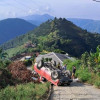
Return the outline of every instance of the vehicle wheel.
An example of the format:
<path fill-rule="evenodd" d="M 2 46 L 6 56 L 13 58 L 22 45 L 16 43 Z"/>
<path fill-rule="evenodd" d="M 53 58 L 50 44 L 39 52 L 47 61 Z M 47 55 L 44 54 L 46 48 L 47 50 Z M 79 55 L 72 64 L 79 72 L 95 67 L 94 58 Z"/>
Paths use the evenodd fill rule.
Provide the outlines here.
<path fill-rule="evenodd" d="M 38 62 L 37 67 L 39 69 L 41 69 L 43 66 L 44 65 L 43 60 L 42 60 Z"/>
<path fill-rule="evenodd" d="M 68 87 L 70 84 L 71 83 L 67 83 Z"/>
<path fill-rule="evenodd" d="M 60 76 L 59 72 L 55 70 L 55 72 L 54 70 L 51 74 L 51 78 L 54 80 L 58 79 Z"/>
<path fill-rule="evenodd" d="M 46 77 L 45 79 L 43 76 L 42 81 L 47 82 Z"/>

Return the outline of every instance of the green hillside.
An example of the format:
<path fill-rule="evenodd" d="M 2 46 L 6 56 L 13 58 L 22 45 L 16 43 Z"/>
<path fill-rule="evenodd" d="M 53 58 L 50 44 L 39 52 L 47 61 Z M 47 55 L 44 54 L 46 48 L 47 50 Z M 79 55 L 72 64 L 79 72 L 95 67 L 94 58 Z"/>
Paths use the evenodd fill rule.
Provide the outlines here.
<path fill-rule="evenodd" d="M 37 44 L 36 48 L 41 51 L 44 50 L 59 52 L 66 52 L 73 56 L 79 57 L 77 56 L 79 56 L 86 51 L 91 51 L 89 50 L 95 51 L 95 49 L 100 43 L 100 35 L 98 34 L 92 34 L 88 32 L 85 30 L 83 30 L 64 18 L 58 18 L 60 19 L 55 18 L 54 20 L 49 20 L 46 22 L 42 24 L 34 30 L 24 35 L 18 37 L 2 45 L 2 48 L 5 49 L 15 48 L 16 46 L 20 46 L 29 41 L 32 41 L 32 43 L 36 43 Z"/>

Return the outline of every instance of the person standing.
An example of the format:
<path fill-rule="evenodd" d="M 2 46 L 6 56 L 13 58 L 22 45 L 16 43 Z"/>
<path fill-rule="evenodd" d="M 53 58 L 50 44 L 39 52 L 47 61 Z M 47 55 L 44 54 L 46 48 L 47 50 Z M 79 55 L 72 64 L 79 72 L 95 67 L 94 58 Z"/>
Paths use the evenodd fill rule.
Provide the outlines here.
<path fill-rule="evenodd" d="M 64 64 L 63 69 L 64 70 L 66 71 L 67 69 L 67 64 Z"/>
<path fill-rule="evenodd" d="M 60 61 L 57 66 L 57 67 L 60 71 L 61 69 Z"/>
<path fill-rule="evenodd" d="M 77 67 L 73 66 L 72 73 L 72 79 L 75 79 L 75 76 L 76 68 Z"/>

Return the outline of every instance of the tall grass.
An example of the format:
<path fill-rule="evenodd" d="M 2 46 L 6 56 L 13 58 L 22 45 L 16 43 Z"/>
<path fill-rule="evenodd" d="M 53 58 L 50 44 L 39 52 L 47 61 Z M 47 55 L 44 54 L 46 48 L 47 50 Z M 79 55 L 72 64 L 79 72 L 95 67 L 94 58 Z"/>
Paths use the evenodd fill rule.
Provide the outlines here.
<path fill-rule="evenodd" d="M 76 74 L 77 78 L 78 76 L 79 78 L 82 82 L 86 82 L 90 80 L 91 78 L 91 74 L 88 70 L 88 69 L 79 68 L 81 69 L 77 70 Z"/>
<path fill-rule="evenodd" d="M 47 83 L 41 84 L 27 83 L 28 84 L 23 84 L 15 86 L 16 87 L 12 86 L 14 87 L 9 86 L 4 89 L 0 90 L 0 100 L 44 100 L 44 98 L 42 98 L 45 94 L 46 96 L 47 90 L 48 92 L 49 86 L 51 84 Z"/>

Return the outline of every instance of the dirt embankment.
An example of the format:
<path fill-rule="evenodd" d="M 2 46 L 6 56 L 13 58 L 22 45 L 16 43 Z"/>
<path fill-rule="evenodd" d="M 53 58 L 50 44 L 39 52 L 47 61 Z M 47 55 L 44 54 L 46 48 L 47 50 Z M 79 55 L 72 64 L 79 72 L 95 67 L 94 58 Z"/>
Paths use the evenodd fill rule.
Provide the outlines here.
<path fill-rule="evenodd" d="M 8 67 L 8 69 L 11 73 L 13 78 L 20 80 L 20 81 L 25 83 L 30 82 L 39 82 L 39 80 L 37 81 L 35 81 L 31 78 L 33 77 L 38 78 L 39 76 L 32 73 L 32 71 L 28 70 L 24 63 L 20 61 L 18 61 L 11 63 Z"/>
<path fill-rule="evenodd" d="M 6 68 L 8 69 L 0 69 L 0 88 L 3 88 L 9 85 L 14 85 L 22 83 L 26 83 L 30 82 L 39 83 L 39 76 L 36 74 L 32 73 L 32 71 L 28 70 L 24 63 L 20 61 L 17 61 L 12 63 Z M 38 78 L 36 79 L 38 80 L 33 80 L 33 78 L 32 77 Z"/>

